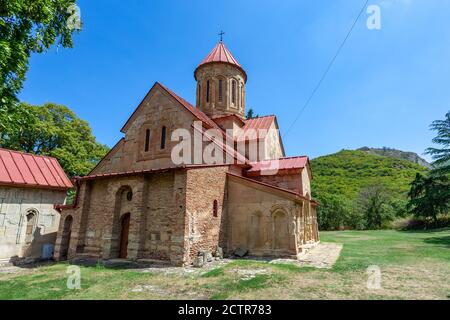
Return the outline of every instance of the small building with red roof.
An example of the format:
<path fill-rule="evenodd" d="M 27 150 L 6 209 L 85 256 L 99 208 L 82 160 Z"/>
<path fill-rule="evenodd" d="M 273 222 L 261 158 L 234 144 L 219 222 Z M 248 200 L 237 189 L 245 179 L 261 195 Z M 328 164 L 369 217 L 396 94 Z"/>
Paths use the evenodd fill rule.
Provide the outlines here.
<path fill-rule="evenodd" d="M 56 206 L 61 213 L 61 222 L 55 249 L 55 258 L 61 260 L 76 258 L 109 259 L 160 260 L 177 265 L 202 264 L 208 255 L 233 255 L 236 251 L 255 256 L 295 257 L 319 241 L 316 212 L 317 203 L 311 198 L 311 185 L 312 173 L 307 156 L 286 157 L 276 115 L 245 119 L 247 72 L 221 40 L 195 69 L 196 91 L 196 102 L 194 106 L 165 86 L 156 82 L 122 127 L 123 137 L 88 175 L 77 180 L 77 194 L 75 204 Z"/>
<path fill-rule="evenodd" d="M 60 213 L 54 208 L 54 204 L 64 203 L 66 198 L 67 190 L 74 187 L 55 158 L 19 152 L 0 148 L 0 260 L 10 261 L 16 258 L 28 258 L 35 259 L 52 257 L 54 245 L 59 224 Z"/>

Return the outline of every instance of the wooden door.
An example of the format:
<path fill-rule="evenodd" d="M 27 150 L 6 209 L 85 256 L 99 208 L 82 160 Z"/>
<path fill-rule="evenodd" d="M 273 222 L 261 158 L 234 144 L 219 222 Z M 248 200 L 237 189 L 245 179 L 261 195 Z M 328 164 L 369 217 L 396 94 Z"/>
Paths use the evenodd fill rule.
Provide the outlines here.
<path fill-rule="evenodd" d="M 122 217 L 121 224 L 121 230 L 120 245 L 119 258 L 127 258 L 128 240 L 129 232 L 130 218 L 130 214 L 128 213 Z"/>

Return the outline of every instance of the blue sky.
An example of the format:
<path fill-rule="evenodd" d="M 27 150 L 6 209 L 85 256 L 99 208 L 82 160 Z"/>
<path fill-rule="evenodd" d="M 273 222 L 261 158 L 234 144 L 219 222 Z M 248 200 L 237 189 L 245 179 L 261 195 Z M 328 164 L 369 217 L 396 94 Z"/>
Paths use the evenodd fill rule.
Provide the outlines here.
<path fill-rule="evenodd" d="M 83 119 L 88 120 L 99 142 L 113 146 L 121 136 L 120 129 L 156 80 L 161 82 L 192 103 L 195 99 L 194 69 L 218 41 L 218 32 L 223 29 L 226 33 L 224 42 L 248 73 L 247 94 L 247 108 L 251 107 L 260 115 L 277 114 L 287 154 L 317 156 L 365 146 L 379 147 L 388 146 L 422 154 L 434 135 L 428 128 L 432 120 L 441 119 L 450 108 L 450 0 L 370 0 L 369 4 L 381 6 L 382 30 L 370 30 L 366 27 L 367 13 L 362 16 L 319 90 L 287 136 L 286 131 L 316 85 L 363 5 L 364 0 L 205 1 L 78 0 L 84 25 L 82 32 L 76 36 L 74 49 L 52 49 L 46 53 L 32 56 L 26 82 L 19 99 L 34 104 L 54 102 L 69 106 Z"/>

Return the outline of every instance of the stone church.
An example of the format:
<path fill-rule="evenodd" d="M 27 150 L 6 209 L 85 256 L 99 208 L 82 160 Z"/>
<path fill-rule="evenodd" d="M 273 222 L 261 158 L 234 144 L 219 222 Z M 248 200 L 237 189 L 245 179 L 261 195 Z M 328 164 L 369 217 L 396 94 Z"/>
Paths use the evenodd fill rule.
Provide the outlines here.
<path fill-rule="evenodd" d="M 307 156 L 286 157 L 275 115 L 249 119 L 245 118 L 245 103 L 247 74 L 221 40 L 195 70 L 194 75 L 197 82 L 195 107 L 160 83 L 154 85 L 120 130 L 124 135 L 88 176 L 76 180 L 77 193 L 74 204 L 56 206 L 62 215 L 55 248 L 55 260 L 78 258 L 149 260 L 165 261 L 175 265 L 187 265 L 192 264 L 200 252 L 231 255 L 237 250 L 253 256 L 282 257 L 296 257 L 306 248 L 319 242 L 316 214 L 317 203 L 312 199 L 310 183 L 312 174 Z M 214 160 L 209 162 L 204 156 L 209 154 Z M 182 155 L 182 162 L 175 155 Z"/>

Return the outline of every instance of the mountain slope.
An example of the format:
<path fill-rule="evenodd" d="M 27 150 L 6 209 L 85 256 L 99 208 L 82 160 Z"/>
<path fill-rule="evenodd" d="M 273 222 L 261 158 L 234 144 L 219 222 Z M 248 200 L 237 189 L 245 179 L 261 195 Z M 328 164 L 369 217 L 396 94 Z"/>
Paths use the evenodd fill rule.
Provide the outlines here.
<path fill-rule="evenodd" d="M 358 195 L 362 188 L 373 185 L 384 185 L 394 198 L 405 198 L 409 189 L 409 185 L 414 179 L 417 172 L 425 173 L 428 170 L 424 167 L 405 160 L 370 154 L 363 151 L 354 151 L 344 150 L 338 153 L 321 157 L 311 160 L 313 176 L 312 187 L 314 197 L 320 199 L 322 195 L 331 194 L 345 197 L 348 200 L 353 201 Z"/>
<path fill-rule="evenodd" d="M 429 169 L 433 166 L 417 154 L 413 152 L 407 152 L 391 148 L 375 148 L 363 147 L 357 150 L 359 151 L 363 151 L 370 154 L 383 156 L 400 159 L 409 161 L 413 163 L 418 164 L 425 167 Z"/>

